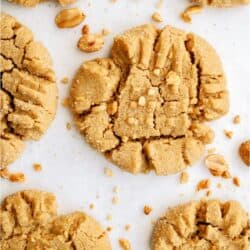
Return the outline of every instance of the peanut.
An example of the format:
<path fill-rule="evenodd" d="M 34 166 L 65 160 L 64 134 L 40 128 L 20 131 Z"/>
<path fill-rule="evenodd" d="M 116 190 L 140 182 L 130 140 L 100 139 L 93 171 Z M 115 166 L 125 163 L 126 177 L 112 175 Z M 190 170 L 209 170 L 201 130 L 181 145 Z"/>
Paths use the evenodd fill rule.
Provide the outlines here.
<path fill-rule="evenodd" d="M 80 50 L 85 52 L 89 53 L 93 52 L 98 51 L 103 47 L 104 43 L 104 39 L 102 35 L 98 34 L 84 34 L 79 40 L 77 45 Z"/>
<path fill-rule="evenodd" d="M 71 28 L 76 26 L 80 24 L 85 18 L 85 16 L 83 12 L 78 8 L 74 8 L 70 9 L 65 9 L 59 12 L 56 17 L 55 20 L 56 25 L 60 28 Z"/>
<path fill-rule="evenodd" d="M 248 166 L 250 166 L 250 140 L 248 140 L 244 142 L 240 145 L 239 152 L 240 156 L 243 162 Z"/>

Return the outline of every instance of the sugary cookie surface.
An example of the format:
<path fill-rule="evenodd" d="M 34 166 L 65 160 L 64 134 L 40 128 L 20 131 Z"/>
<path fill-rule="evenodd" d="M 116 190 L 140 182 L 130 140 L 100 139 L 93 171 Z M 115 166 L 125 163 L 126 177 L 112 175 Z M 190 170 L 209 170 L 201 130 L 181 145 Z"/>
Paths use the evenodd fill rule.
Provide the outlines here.
<path fill-rule="evenodd" d="M 47 51 L 40 42 L 34 41 L 32 32 L 27 28 L 21 24 L 14 18 L 6 14 L 2 13 L 0 17 L 0 34 L 1 38 L 0 57 L 0 125 L 0 167 L 4 168 L 17 159 L 24 147 L 24 141 L 29 139 L 38 140 L 46 131 L 55 115 L 57 103 L 57 89 L 55 81 L 55 77 L 50 57 Z"/>
<path fill-rule="evenodd" d="M 54 195 L 46 192 L 31 190 L 16 193 L 7 197 L 1 204 L 0 217 L 0 250 L 31 250 L 38 249 L 69 250 L 73 249 L 80 250 L 110 250 L 111 248 L 107 234 L 94 219 L 81 212 L 74 212 L 70 214 L 61 216 L 57 216 L 56 205 L 56 201 Z"/>
<path fill-rule="evenodd" d="M 152 169 L 159 175 L 166 175 L 179 172 L 199 159 L 203 152 L 205 144 L 210 143 L 213 138 L 213 132 L 202 122 L 216 119 L 228 112 L 228 94 L 226 88 L 226 81 L 220 60 L 212 47 L 200 37 L 168 26 L 161 30 L 157 30 L 153 25 L 144 25 L 132 29 L 115 38 L 111 58 L 97 59 L 83 63 L 73 81 L 70 96 L 70 104 L 75 117 L 75 123 L 88 142 L 97 150 L 103 153 L 113 162 L 124 170 L 134 173 L 147 172 Z"/>
<path fill-rule="evenodd" d="M 159 219 L 155 225 L 151 241 L 151 250 L 169 250 L 174 249 L 179 250 L 191 250 L 196 249 L 209 250 L 214 249 L 221 250 L 225 249 L 230 250 L 237 249 L 242 250 L 246 250 L 250 249 L 250 222 L 247 214 L 238 202 L 234 201 L 223 202 L 216 200 L 208 200 L 210 201 L 192 202 L 169 209 L 163 217 Z"/>
<path fill-rule="evenodd" d="M 250 0 L 191 0 L 191 2 L 197 3 L 205 5 L 207 5 L 215 7 L 230 7 L 240 5 L 246 4 L 250 4 Z"/>
<path fill-rule="evenodd" d="M 71 106 L 75 116 L 75 122 L 90 144 L 99 151 L 105 153 L 111 160 L 122 168 L 133 173 L 144 172 L 153 169 L 160 175 L 172 174 L 180 171 L 198 159 L 201 155 L 205 144 L 211 142 L 213 135 L 212 131 L 201 122 L 216 119 L 225 114 L 228 109 L 228 97 L 223 70 L 219 59 L 212 47 L 200 38 L 168 26 L 159 32 L 154 26 L 145 25 L 133 29 L 120 36 L 116 37 L 112 50 L 112 59 L 99 59 L 87 62 L 83 64 L 74 79 L 71 91 Z"/>

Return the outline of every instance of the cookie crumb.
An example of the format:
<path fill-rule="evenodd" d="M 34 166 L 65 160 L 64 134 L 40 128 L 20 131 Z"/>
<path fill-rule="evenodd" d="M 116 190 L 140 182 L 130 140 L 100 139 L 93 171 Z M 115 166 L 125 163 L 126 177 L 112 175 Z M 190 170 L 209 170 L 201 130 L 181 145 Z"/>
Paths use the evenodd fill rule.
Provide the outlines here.
<path fill-rule="evenodd" d="M 71 123 L 68 122 L 66 123 L 66 127 L 69 131 L 72 127 Z"/>
<path fill-rule="evenodd" d="M 209 169 L 210 173 L 214 176 L 219 176 L 223 177 L 226 173 L 228 170 L 228 164 L 222 155 L 216 154 L 209 154 L 205 159 L 205 164 L 208 169 Z"/>
<path fill-rule="evenodd" d="M 118 204 L 119 200 L 117 196 L 115 196 L 112 198 L 112 202 L 114 205 Z"/>
<path fill-rule="evenodd" d="M 216 152 L 216 148 L 211 148 L 207 150 L 208 154 L 211 155 L 209 154 L 214 154 Z"/>
<path fill-rule="evenodd" d="M 222 187 L 221 183 L 219 183 L 216 185 L 217 189 L 220 189 Z"/>
<path fill-rule="evenodd" d="M 250 166 L 250 140 L 248 140 L 242 143 L 241 144 L 239 148 L 239 154 L 241 158 L 242 161 L 248 166 Z"/>
<path fill-rule="evenodd" d="M 154 20 L 156 22 L 163 22 L 163 19 L 161 15 L 159 14 L 161 13 L 155 12 L 154 12 L 151 17 L 153 21 Z"/>
<path fill-rule="evenodd" d="M 159 9 L 163 7 L 164 1 L 165 0 L 158 0 L 155 6 L 158 10 Z"/>
<path fill-rule="evenodd" d="M 232 177 L 229 171 L 225 171 L 222 175 L 221 177 L 227 179 L 233 178 Z"/>
<path fill-rule="evenodd" d="M 109 29 L 105 28 L 103 28 L 102 31 L 102 35 L 105 36 L 109 35 L 111 32 Z"/>
<path fill-rule="evenodd" d="M 106 217 L 106 220 L 111 221 L 112 219 L 112 215 L 108 214 Z"/>
<path fill-rule="evenodd" d="M 224 130 L 224 133 L 227 138 L 231 139 L 233 136 L 233 132 L 232 131 Z"/>
<path fill-rule="evenodd" d="M 112 232 L 112 227 L 108 226 L 106 229 L 106 231 L 110 232 L 111 230 Z"/>
<path fill-rule="evenodd" d="M 241 122 L 241 118 L 240 115 L 236 115 L 233 119 L 233 123 L 235 124 L 239 124 Z"/>
<path fill-rule="evenodd" d="M 207 189 L 210 187 L 211 183 L 212 182 L 208 179 L 203 179 L 205 180 L 202 180 L 197 184 L 196 191 L 200 192 L 198 191 L 202 190 Z"/>
<path fill-rule="evenodd" d="M 114 194 L 115 193 L 118 193 L 120 190 L 118 186 L 115 186 L 113 189 Z"/>
<path fill-rule="evenodd" d="M 149 215 L 152 211 L 152 208 L 150 206 L 146 205 L 145 205 L 143 210 L 145 215 Z"/>
<path fill-rule="evenodd" d="M 208 190 L 206 193 L 207 198 L 208 197 L 211 196 L 212 193 L 211 190 Z"/>
<path fill-rule="evenodd" d="M 33 166 L 33 167 L 36 172 L 38 172 L 42 171 L 42 165 L 38 163 L 34 163 Z"/>
<path fill-rule="evenodd" d="M 109 168 L 104 168 L 104 174 L 108 177 L 112 177 L 113 175 L 113 173 L 111 169 Z"/>
<path fill-rule="evenodd" d="M 240 181 L 239 177 L 233 177 L 233 179 L 232 180 L 234 185 L 238 187 L 240 187 L 241 183 L 240 185 Z"/>
<path fill-rule="evenodd" d="M 185 12 L 181 13 L 181 17 L 184 22 L 191 23 L 192 21 L 190 14 L 191 15 L 196 13 L 200 13 L 202 10 L 203 9 L 201 5 L 193 5 L 188 7 L 183 11 Z"/>
<path fill-rule="evenodd" d="M 131 246 L 129 241 L 126 239 L 120 238 L 119 241 L 120 248 L 123 250 L 131 250 Z"/>
<path fill-rule="evenodd" d="M 131 226 L 130 224 L 126 224 L 124 227 L 124 228 L 126 231 L 130 230 Z"/>
<path fill-rule="evenodd" d="M 94 204 L 91 203 L 89 206 L 90 209 L 94 209 Z"/>
<path fill-rule="evenodd" d="M 60 82 L 63 84 L 68 84 L 69 82 L 69 78 L 67 77 L 63 77 Z"/>
<path fill-rule="evenodd" d="M 84 35 L 89 34 L 90 30 L 89 25 L 85 24 L 85 26 L 84 24 L 81 30 L 82 35 Z"/>
<path fill-rule="evenodd" d="M 187 172 L 182 172 L 180 175 L 180 183 L 182 184 L 186 184 L 188 182 L 189 178 L 189 176 Z"/>

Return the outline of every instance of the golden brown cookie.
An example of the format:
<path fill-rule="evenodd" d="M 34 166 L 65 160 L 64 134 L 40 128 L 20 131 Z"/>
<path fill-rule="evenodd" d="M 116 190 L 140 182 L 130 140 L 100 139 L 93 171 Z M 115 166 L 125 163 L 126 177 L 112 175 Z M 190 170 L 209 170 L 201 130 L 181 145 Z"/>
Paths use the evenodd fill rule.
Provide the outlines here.
<path fill-rule="evenodd" d="M 25 7 L 34 7 L 38 4 L 47 1 L 45 0 L 7 0 L 10 2 L 21 5 Z M 76 0 L 57 0 L 58 3 L 64 6 L 65 5 L 66 5 L 76 2 Z"/>
<path fill-rule="evenodd" d="M 191 0 L 191 2 L 196 3 L 197 3 L 214 7 L 230 7 L 239 5 L 250 4 L 250 0 Z"/>
<path fill-rule="evenodd" d="M 4 168 L 17 159 L 23 149 L 25 140 L 38 140 L 46 131 L 55 116 L 57 103 L 57 90 L 54 73 L 50 57 L 47 51 L 40 42 L 35 42 L 31 31 L 26 27 L 21 24 L 14 18 L 6 14 L 2 13 L 0 17 L 0 32 L 1 36 L 0 59 L 0 69 L 1 75 L 0 84 L 0 138 L 0 167 Z"/>
<path fill-rule="evenodd" d="M 5 198 L 1 205 L 0 214 L 0 250 L 33 250 L 38 249 L 69 250 L 73 249 L 80 250 L 110 250 L 111 246 L 107 234 L 94 219 L 82 212 L 76 212 L 66 215 L 58 216 L 57 213 L 55 196 L 50 193 L 34 190 L 28 190 L 15 193 Z"/>
<path fill-rule="evenodd" d="M 250 249 L 250 221 L 247 214 L 238 202 L 234 201 L 222 202 L 218 200 L 211 200 L 207 201 L 195 201 L 172 208 L 168 209 L 164 216 L 158 220 L 154 228 L 151 241 L 151 250 L 169 250 L 173 249 L 190 250 L 209 250 L 214 249 L 221 250 L 225 249 L 230 250 L 237 249 L 242 250 L 246 250 Z"/>
<path fill-rule="evenodd" d="M 98 151 L 103 153 L 113 162 L 124 170 L 134 173 L 147 172 L 154 169 L 157 175 L 166 175 L 179 172 L 199 159 L 203 153 L 204 145 L 211 142 L 213 138 L 213 132 L 203 122 L 217 119 L 227 113 L 229 104 L 225 77 L 220 60 L 214 49 L 204 40 L 196 35 L 168 26 L 161 30 L 157 30 L 153 25 L 144 25 L 132 29 L 115 38 L 111 58 L 97 59 L 83 63 L 73 81 L 70 94 L 70 105 L 75 117 L 75 123 L 90 145 Z"/>

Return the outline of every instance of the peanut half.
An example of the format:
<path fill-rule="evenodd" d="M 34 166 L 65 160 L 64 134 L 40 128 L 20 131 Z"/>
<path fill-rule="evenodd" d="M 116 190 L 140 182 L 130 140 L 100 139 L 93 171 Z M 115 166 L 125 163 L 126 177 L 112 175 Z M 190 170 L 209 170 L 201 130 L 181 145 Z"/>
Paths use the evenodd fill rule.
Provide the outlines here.
<path fill-rule="evenodd" d="M 104 39 L 102 35 L 98 34 L 84 34 L 79 40 L 77 45 L 80 50 L 85 52 L 89 53 L 93 52 L 98 51 L 103 47 L 104 43 Z"/>
<path fill-rule="evenodd" d="M 83 12 L 78 8 L 74 8 L 70 9 L 65 9 L 59 12 L 56 17 L 55 20 L 56 25 L 60 28 L 71 28 L 76 26 L 80 24 L 85 18 L 85 16 Z"/>

